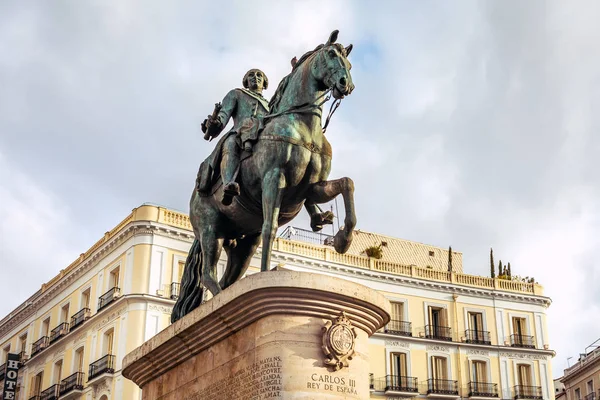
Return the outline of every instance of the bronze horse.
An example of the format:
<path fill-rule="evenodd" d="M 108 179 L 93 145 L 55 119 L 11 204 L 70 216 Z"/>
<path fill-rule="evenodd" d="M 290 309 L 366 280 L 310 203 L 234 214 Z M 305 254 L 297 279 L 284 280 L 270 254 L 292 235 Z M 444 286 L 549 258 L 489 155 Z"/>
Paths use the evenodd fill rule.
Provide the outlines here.
<path fill-rule="evenodd" d="M 181 284 L 180 296 L 173 310 L 172 321 L 176 321 L 198 306 L 202 300 L 202 285 L 215 295 L 232 284 L 244 275 L 262 238 L 263 247 L 260 271 L 269 271 L 272 244 L 279 226 L 292 220 L 299 212 L 303 205 L 309 208 L 331 201 L 339 194 L 343 195 L 345 210 L 344 224 L 334 237 L 334 248 L 341 253 L 348 251 L 356 221 L 353 193 L 354 189 L 353 181 L 347 177 L 336 180 L 327 180 L 331 169 L 331 147 L 324 135 L 321 116 L 324 100 L 329 93 L 337 100 L 349 95 L 354 88 L 350 71 L 351 65 L 347 58 L 353 46 L 344 47 L 336 42 L 339 31 L 334 31 L 326 43 L 305 54 L 294 64 L 292 72 L 281 81 L 270 103 L 270 114 L 265 117 L 265 124 L 251 156 L 243 160 L 238 175 L 241 192 L 228 207 L 221 204 L 222 186 L 203 196 L 194 189 L 190 203 L 190 218 L 196 239 L 191 248 L 187 259 Z M 227 266 L 219 283 L 216 278 L 217 264 L 223 247 L 227 254 Z"/>

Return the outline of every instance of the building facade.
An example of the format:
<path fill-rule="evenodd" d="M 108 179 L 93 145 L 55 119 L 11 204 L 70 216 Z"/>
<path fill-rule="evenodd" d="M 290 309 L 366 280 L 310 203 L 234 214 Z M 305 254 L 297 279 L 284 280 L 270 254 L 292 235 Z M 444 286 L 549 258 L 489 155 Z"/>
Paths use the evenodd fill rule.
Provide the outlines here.
<path fill-rule="evenodd" d="M 561 397 L 567 400 L 595 400 L 600 398 L 600 339 L 599 339 L 586 348 L 584 353 L 580 354 L 578 361 L 575 364 L 564 370 L 564 374 L 560 381 L 563 386 L 561 391 L 557 393 L 557 397 Z"/>
<path fill-rule="evenodd" d="M 554 397 L 549 343 L 545 311 L 550 304 L 540 285 L 464 274 L 461 253 L 422 244 L 359 231 L 349 253 L 338 255 L 329 244 L 331 237 L 289 227 L 274 243 L 273 267 L 335 276 L 357 282 L 380 291 L 392 302 L 392 320 L 370 339 L 371 398 L 393 400 L 412 397 L 467 398 L 514 398 L 547 399 Z M 140 399 L 141 393 L 135 385 L 121 376 L 122 357 L 168 326 L 188 250 L 193 240 L 189 219 L 182 213 L 152 205 L 142 205 L 75 261 L 0 322 L 0 381 L 5 379 L 8 354 L 19 354 L 22 364 L 19 370 L 17 400 L 84 399 Z M 260 249 L 247 274 L 260 271 Z M 379 258 L 367 257 L 367 248 L 379 248 Z M 221 273 L 226 262 L 222 260 L 218 268 Z"/>

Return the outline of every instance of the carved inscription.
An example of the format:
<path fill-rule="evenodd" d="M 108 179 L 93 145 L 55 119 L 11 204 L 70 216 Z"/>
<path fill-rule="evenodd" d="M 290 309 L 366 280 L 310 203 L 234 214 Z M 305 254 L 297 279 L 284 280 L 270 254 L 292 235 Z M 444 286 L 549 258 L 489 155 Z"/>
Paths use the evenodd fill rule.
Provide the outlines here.
<path fill-rule="evenodd" d="M 310 377 L 306 384 L 307 389 L 320 390 L 318 391 L 326 392 L 349 395 L 354 395 L 358 396 L 355 380 L 345 376 L 340 376 L 325 374 L 313 373 Z"/>
<path fill-rule="evenodd" d="M 263 359 L 240 370 L 232 376 L 215 381 L 202 390 L 192 395 L 185 398 L 185 400 L 218 400 L 241 399 L 255 400 L 280 399 L 282 395 L 282 365 L 281 358 L 277 356 Z"/>
<path fill-rule="evenodd" d="M 395 347 L 410 348 L 410 344 L 407 342 L 398 341 L 392 340 L 385 340 L 385 345 L 388 347 Z"/>
<path fill-rule="evenodd" d="M 467 354 L 472 355 L 489 356 L 489 351 L 485 350 L 478 350 L 468 349 L 467 352 Z"/>
<path fill-rule="evenodd" d="M 450 348 L 446 346 L 438 345 L 427 345 L 426 349 L 429 351 L 435 351 L 446 352 L 450 352 Z"/>
<path fill-rule="evenodd" d="M 546 360 L 549 358 L 545 355 L 531 354 L 519 353 L 505 352 L 501 352 L 499 353 L 500 357 L 505 357 L 511 359 L 536 360 Z"/>

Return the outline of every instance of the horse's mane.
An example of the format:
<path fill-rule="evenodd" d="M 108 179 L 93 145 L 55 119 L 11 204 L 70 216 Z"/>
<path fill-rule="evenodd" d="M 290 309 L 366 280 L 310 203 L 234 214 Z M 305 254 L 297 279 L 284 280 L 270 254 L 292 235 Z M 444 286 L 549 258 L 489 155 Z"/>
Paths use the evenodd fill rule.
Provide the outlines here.
<path fill-rule="evenodd" d="M 281 80 L 274 94 L 269 103 L 270 113 L 275 113 L 279 111 L 278 109 L 285 90 L 291 78 L 297 70 L 299 66 L 311 56 L 321 49 L 326 45 L 320 44 L 313 50 L 308 52 L 301 56 L 299 60 L 294 65 L 291 72 Z"/>

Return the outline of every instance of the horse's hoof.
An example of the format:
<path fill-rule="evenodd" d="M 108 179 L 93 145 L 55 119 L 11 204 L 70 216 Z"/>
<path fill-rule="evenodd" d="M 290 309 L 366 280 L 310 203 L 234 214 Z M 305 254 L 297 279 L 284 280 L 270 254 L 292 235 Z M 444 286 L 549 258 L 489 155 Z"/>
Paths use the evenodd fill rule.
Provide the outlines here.
<path fill-rule="evenodd" d="M 347 252 L 351 244 L 353 237 L 351 232 L 347 234 L 343 229 L 340 229 L 334 237 L 334 248 L 338 253 L 343 254 Z"/>
<path fill-rule="evenodd" d="M 329 224 L 333 224 L 334 215 L 330 210 L 325 212 L 316 214 L 311 216 L 311 228 L 314 232 L 318 232 L 322 230 L 324 225 Z"/>

